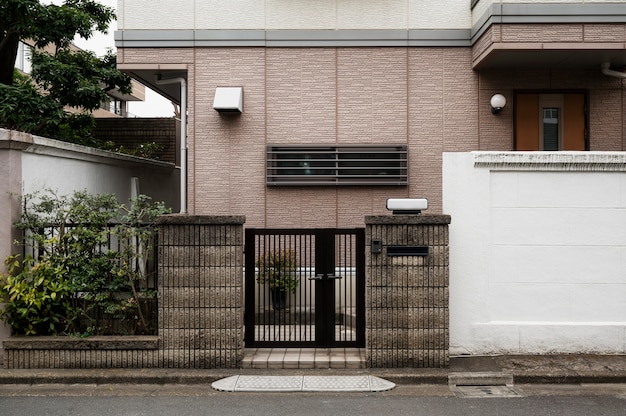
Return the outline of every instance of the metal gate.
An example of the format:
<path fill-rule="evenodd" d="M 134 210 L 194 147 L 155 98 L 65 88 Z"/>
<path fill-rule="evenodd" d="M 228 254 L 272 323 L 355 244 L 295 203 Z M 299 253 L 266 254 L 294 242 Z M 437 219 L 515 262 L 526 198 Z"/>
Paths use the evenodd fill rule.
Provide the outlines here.
<path fill-rule="evenodd" d="M 364 347 L 365 329 L 365 229 L 245 229 L 245 346 L 320 347 Z"/>

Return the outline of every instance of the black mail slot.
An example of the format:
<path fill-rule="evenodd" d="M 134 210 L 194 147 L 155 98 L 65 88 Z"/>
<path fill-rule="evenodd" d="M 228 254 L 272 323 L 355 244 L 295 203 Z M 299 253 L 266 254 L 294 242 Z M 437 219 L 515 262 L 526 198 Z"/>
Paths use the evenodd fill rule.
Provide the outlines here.
<path fill-rule="evenodd" d="M 387 256 L 428 256 L 429 252 L 429 246 L 387 246 Z"/>

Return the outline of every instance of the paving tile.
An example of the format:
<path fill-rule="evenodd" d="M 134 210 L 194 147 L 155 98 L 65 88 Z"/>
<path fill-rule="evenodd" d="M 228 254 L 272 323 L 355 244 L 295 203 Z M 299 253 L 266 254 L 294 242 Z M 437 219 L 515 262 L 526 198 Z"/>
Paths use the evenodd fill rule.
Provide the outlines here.
<path fill-rule="evenodd" d="M 219 391 L 234 392 L 280 392 L 301 391 L 312 392 L 316 391 L 325 392 L 369 392 L 390 390 L 394 388 L 395 384 L 386 380 L 371 376 L 247 376 L 243 375 L 241 376 L 234 376 L 219 380 L 212 384 L 212 388 Z"/>
<path fill-rule="evenodd" d="M 242 366 L 243 368 L 272 369 L 278 369 L 282 368 L 289 369 L 311 369 L 315 368 L 320 369 L 326 368 L 343 369 L 347 368 L 358 369 L 365 367 L 365 354 L 363 349 L 356 348 L 258 348 L 256 349 L 246 349 Z"/>

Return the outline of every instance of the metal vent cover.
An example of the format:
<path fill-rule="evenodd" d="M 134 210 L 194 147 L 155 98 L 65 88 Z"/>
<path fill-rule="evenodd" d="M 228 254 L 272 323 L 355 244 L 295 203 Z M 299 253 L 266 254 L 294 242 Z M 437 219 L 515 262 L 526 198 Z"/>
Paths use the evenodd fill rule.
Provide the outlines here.
<path fill-rule="evenodd" d="M 336 186 L 367 185 L 408 186 L 408 153 L 406 145 L 359 145 L 325 146 L 306 145 L 298 146 L 268 145 L 266 155 L 266 182 L 268 186 Z"/>

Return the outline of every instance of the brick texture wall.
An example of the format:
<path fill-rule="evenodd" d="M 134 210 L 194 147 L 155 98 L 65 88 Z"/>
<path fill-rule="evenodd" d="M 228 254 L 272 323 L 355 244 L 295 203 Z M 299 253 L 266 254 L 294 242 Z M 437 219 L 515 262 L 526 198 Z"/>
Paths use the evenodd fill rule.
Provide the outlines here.
<path fill-rule="evenodd" d="M 189 209 L 191 213 L 218 215 L 244 214 L 247 219 L 246 225 L 252 227 L 363 227 L 363 216 L 385 214 L 385 199 L 392 197 L 428 197 L 431 214 L 442 210 L 442 152 L 481 150 L 512 150 L 514 145 L 513 112 L 515 90 L 568 89 L 589 90 L 590 150 L 625 150 L 625 125 L 621 116 L 625 103 L 623 81 L 603 76 L 598 68 L 556 69 L 509 69 L 474 71 L 471 66 L 478 48 L 504 37 L 518 39 L 509 31 L 518 29 L 494 25 L 473 48 L 216 48 L 178 49 L 153 50 L 137 48 L 123 50 L 122 55 L 125 65 L 150 63 L 166 66 L 187 67 L 189 82 Z M 268 188 L 265 184 L 265 147 L 269 144 L 345 144 L 349 143 L 390 143 L 407 144 L 409 153 L 409 185 L 405 187 L 294 187 Z M 219 115 L 211 106 L 216 86 L 243 86 L 244 108 L 242 115 Z M 508 106 L 496 117 L 490 113 L 489 100 L 495 92 L 507 96 Z M 583 41 L 606 40 L 601 27 L 587 24 L 582 32 Z M 565 40 L 580 41 L 577 28 L 560 28 L 556 34 Z M 534 32 L 522 36 L 549 39 L 546 27 L 536 27 Z"/>
<path fill-rule="evenodd" d="M 240 368 L 243 357 L 243 217 L 189 216 L 170 215 L 159 218 L 159 320 L 158 332 L 160 339 L 161 367 L 166 368 Z"/>
<path fill-rule="evenodd" d="M 395 216 L 366 216 L 366 247 L 370 247 L 373 240 L 382 242 L 382 253 L 366 252 L 366 344 L 367 366 L 373 368 L 391 368 L 414 367 L 424 368 L 447 367 L 449 360 L 449 269 L 448 231 L 449 215 L 418 215 L 414 216 L 399 215 Z M 429 251 L 427 256 L 389 256 L 389 246 L 426 246 Z"/>

